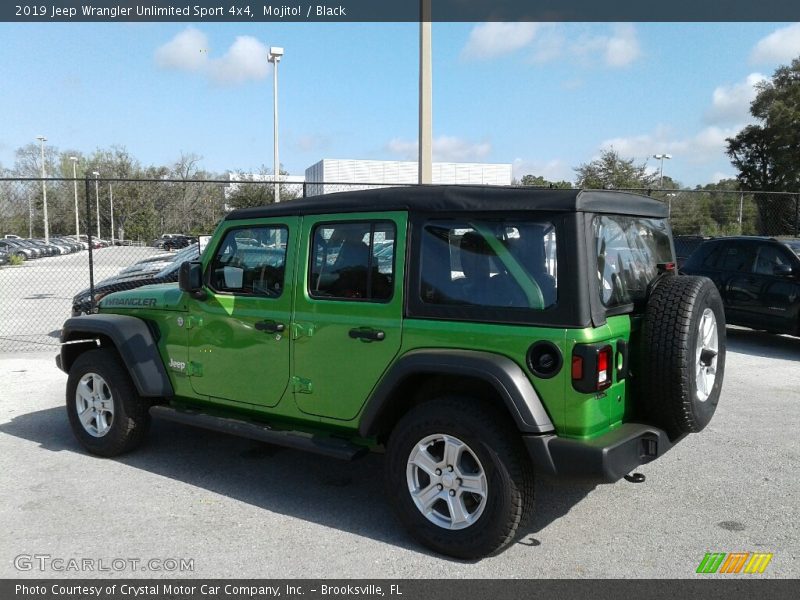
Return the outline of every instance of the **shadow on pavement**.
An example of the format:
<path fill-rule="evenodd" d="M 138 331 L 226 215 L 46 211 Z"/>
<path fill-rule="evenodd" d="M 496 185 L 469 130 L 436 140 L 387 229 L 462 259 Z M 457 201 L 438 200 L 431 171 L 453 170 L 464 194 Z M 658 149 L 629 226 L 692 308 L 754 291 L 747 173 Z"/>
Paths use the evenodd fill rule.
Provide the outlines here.
<path fill-rule="evenodd" d="M 800 337 L 796 337 L 746 329 L 727 327 L 727 351 L 763 357 L 800 361 Z"/>
<path fill-rule="evenodd" d="M 113 459 L 102 459 L 86 454 L 73 437 L 63 408 L 59 407 L 20 415 L 0 425 L 1 433 L 38 443 L 41 448 L 55 452 L 66 451 L 81 454 L 86 461 L 111 460 L 184 483 L 274 512 L 320 524 L 447 560 L 447 557 L 431 554 L 409 537 L 392 513 L 383 491 L 383 457 L 375 453 L 353 462 L 346 462 L 155 419 L 146 443 L 135 452 Z M 517 540 L 523 545 L 538 546 L 534 535 L 565 514 L 594 488 L 594 484 L 541 477 L 537 480 L 535 514 L 527 528 L 520 531 Z"/>

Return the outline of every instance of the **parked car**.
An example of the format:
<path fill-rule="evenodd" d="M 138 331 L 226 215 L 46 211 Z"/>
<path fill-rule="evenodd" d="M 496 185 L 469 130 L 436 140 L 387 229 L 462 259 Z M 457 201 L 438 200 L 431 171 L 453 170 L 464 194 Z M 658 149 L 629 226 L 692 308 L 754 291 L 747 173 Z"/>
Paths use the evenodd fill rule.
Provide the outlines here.
<path fill-rule="evenodd" d="M 715 239 L 704 242 L 687 261 L 682 270 L 683 274 L 704 276 L 711 279 L 719 290 L 723 300 L 727 323 L 778 333 L 800 335 L 800 256 L 797 252 L 799 242 L 787 242 L 765 237 L 732 237 Z"/>
<path fill-rule="evenodd" d="M 3 249 L 0 249 L 0 265 L 5 265 L 9 263 L 10 261 L 10 256 L 8 252 Z"/>
<path fill-rule="evenodd" d="M 37 258 L 42 254 L 38 249 L 34 249 L 22 244 L 20 239 L 4 238 L 6 239 L 0 240 L 0 250 L 6 250 L 10 255 L 14 255 L 24 260 L 28 260 Z"/>
<path fill-rule="evenodd" d="M 42 239 L 29 239 L 24 241 L 26 241 L 32 244 L 41 250 L 43 256 L 51 257 L 56 256 L 62 254 L 61 248 L 55 244 L 51 242 L 46 242 Z M 66 250 L 63 251 L 66 253 Z"/>
<path fill-rule="evenodd" d="M 156 272 L 161 270 L 170 264 L 177 260 L 186 260 L 186 257 L 195 256 L 199 256 L 198 245 L 194 244 L 191 246 L 183 249 L 176 253 L 169 253 L 165 256 L 157 260 L 151 260 L 145 259 L 134 264 L 119 271 L 118 275 L 125 275 L 137 273 Z"/>
<path fill-rule="evenodd" d="M 438 552 L 469 560 L 492 554 L 511 542 L 521 523 L 534 515 L 534 472 L 614 481 L 663 455 L 687 434 L 702 430 L 711 420 L 720 396 L 725 364 L 724 310 L 717 290 L 706 277 L 676 277 L 667 205 L 651 198 L 613 191 L 558 190 L 483 186 L 422 186 L 343 193 L 230 212 L 218 227 L 201 259 L 177 264 L 179 284 L 149 285 L 103 296 L 97 313 L 70 319 L 63 325 L 58 366 L 67 373 L 66 413 L 75 438 L 90 452 L 105 458 L 131 451 L 143 442 L 152 416 L 350 460 L 384 448 L 386 494 L 400 521 L 419 542 Z M 705 458 L 687 446 L 682 454 L 686 472 Z M 700 481 L 698 495 L 716 493 L 713 484 Z"/>
<path fill-rule="evenodd" d="M 117 291 L 134 289 L 146 285 L 175 282 L 178 280 L 178 271 L 183 261 L 199 257 L 198 245 L 195 245 L 171 256 L 175 259 L 167 263 L 143 263 L 147 264 L 157 264 L 158 268 L 117 274 L 94 285 L 94 304 L 89 287 L 83 290 L 74 296 L 72 302 L 72 316 L 86 315 L 92 313 L 92 307 L 109 294 Z"/>
<path fill-rule="evenodd" d="M 180 234 L 162 234 L 162 236 L 152 241 L 150 245 L 157 248 L 163 248 L 165 243 L 169 240 L 174 239 L 172 238 L 180 237 Z"/>

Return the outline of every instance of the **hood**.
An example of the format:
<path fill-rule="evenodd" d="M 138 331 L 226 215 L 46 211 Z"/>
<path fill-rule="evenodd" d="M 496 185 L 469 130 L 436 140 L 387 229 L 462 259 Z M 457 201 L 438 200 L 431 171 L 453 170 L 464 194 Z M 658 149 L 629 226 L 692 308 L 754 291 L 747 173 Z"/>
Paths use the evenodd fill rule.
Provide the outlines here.
<path fill-rule="evenodd" d="M 114 292 L 103 298 L 98 304 L 101 311 L 108 310 L 113 311 L 129 309 L 185 310 L 184 294 L 178 288 L 176 283 L 148 285 L 129 290 Z"/>

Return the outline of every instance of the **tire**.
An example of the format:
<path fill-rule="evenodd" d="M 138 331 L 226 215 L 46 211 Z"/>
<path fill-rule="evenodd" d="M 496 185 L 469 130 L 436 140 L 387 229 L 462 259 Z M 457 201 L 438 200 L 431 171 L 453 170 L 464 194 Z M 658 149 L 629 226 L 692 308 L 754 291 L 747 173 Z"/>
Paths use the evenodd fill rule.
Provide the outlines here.
<path fill-rule="evenodd" d="M 460 559 L 476 559 L 496 552 L 510 543 L 522 521 L 532 513 L 534 495 L 532 466 L 523 446 L 520 436 L 506 415 L 474 398 L 463 396 L 447 396 L 423 403 L 404 415 L 392 432 L 387 445 L 385 469 L 385 487 L 392 506 L 400 521 L 415 539 L 434 551 Z M 460 444 L 461 451 L 448 456 L 457 456 L 452 471 L 448 470 L 445 448 L 454 449 Z M 461 486 L 465 482 L 480 493 L 465 490 Z M 418 507 L 417 502 L 428 507 L 428 517 Z M 412 488 L 419 492 L 417 501 L 412 496 Z"/>
<path fill-rule="evenodd" d="M 701 431 L 710 421 L 717 407 L 724 376 L 726 352 L 726 335 L 724 309 L 718 290 L 709 278 L 688 276 L 667 276 L 659 281 L 649 297 L 645 317 L 640 359 L 640 394 L 648 421 L 666 431 L 672 441 L 685 434 Z"/>
<path fill-rule="evenodd" d="M 150 425 L 149 404 L 140 397 L 127 371 L 115 350 L 104 348 L 86 351 L 76 359 L 69 372 L 66 396 L 66 408 L 73 433 L 82 446 L 92 454 L 105 457 L 115 456 L 131 451 L 141 444 Z"/>

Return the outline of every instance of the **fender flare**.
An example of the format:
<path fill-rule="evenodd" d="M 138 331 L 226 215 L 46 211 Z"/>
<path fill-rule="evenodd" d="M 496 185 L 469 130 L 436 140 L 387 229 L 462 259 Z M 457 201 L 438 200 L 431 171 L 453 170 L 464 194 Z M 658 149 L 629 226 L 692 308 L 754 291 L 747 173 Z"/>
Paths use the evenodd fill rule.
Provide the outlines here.
<path fill-rule="evenodd" d="M 442 374 L 478 378 L 491 385 L 503 402 L 521 432 L 532 433 L 545 433 L 554 431 L 554 426 L 531 382 L 519 365 L 507 357 L 483 351 L 422 349 L 408 352 L 399 358 L 389 369 L 368 399 L 359 423 L 359 434 L 364 437 L 375 436 L 382 424 L 381 417 L 392 404 L 392 392 L 409 376 L 424 374 Z"/>
<path fill-rule="evenodd" d="M 61 334 L 61 353 L 57 360 L 57 364 L 62 371 L 68 373 L 75 359 L 87 349 L 88 344 L 73 344 L 65 343 L 85 339 L 94 339 L 101 335 L 110 339 L 118 352 L 140 395 L 144 397 L 172 397 L 174 392 L 151 331 L 146 322 L 139 318 L 131 316 L 114 314 L 93 314 L 70 318 L 64 323 Z"/>

